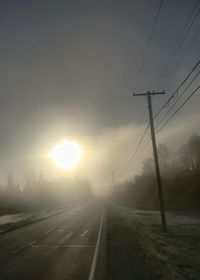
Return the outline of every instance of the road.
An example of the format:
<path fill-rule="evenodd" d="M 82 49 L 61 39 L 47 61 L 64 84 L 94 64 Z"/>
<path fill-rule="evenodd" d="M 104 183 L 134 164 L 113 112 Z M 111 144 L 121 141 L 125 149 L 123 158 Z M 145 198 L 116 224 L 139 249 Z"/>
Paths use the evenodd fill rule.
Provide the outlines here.
<path fill-rule="evenodd" d="M 33 279 L 42 280 L 66 280 L 88 279 L 90 272 L 96 244 L 101 216 L 101 213 L 99 205 L 90 204 L 74 209 L 44 220 L 1 235 L 0 236 L 0 276 L 1 280 L 29 280 Z"/>

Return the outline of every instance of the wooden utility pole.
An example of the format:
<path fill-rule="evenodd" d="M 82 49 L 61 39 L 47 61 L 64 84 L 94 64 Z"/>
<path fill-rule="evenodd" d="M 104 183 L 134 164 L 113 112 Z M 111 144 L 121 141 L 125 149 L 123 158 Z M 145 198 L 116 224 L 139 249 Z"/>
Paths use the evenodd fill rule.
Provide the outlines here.
<path fill-rule="evenodd" d="M 166 218 L 165 213 L 164 199 L 163 198 L 162 184 L 160 172 L 158 156 L 156 141 L 154 125 L 153 117 L 153 113 L 152 106 L 151 97 L 152 95 L 165 94 L 165 92 L 164 91 L 160 92 L 156 92 L 152 91 L 154 92 L 150 92 L 139 94 L 135 94 L 134 92 L 133 96 L 147 96 L 149 113 L 149 119 L 151 131 L 152 144 L 153 150 L 154 159 L 155 169 L 157 181 L 158 190 L 160 205 L 161 218 L 163 231 L 166 232 L 167 230 Z"/>

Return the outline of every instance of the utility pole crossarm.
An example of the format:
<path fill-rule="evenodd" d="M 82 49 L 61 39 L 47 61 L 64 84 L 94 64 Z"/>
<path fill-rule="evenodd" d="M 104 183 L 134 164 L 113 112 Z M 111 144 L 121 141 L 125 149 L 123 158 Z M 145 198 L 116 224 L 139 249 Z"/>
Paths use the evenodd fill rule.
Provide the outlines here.
<path fill-rule="evenodd" d="M 139 94 L 133 93 L 133 96 L 143 96 L 152 95 L 150 96 L 155 95 L 165 94 L 165 91 L 156 92 L 152 91 L 154 92 L 149 92 L 149 91 L 145 93 L 141 93 Z"/>

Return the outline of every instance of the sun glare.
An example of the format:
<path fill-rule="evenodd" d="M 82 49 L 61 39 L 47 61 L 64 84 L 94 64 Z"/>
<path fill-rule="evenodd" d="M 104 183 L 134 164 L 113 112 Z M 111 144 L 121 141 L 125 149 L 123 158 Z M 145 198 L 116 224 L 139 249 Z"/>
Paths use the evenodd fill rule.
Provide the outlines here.
<path fill-rule="evenodd" d="M 62 169 L 69 170 L 76 166 L 80 160 L 83 154 L 83 151 L 78 143 L 70 141 L 63 141 L 54 148 L 52 150 L 50 153 L 50 156 L 56 165 L 62 168 Z"/>

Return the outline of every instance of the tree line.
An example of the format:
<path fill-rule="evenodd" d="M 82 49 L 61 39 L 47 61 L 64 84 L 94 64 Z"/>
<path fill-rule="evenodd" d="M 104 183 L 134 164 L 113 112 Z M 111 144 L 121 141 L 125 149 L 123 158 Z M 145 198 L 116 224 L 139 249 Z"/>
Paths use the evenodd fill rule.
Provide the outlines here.
<path fill-rule="evenodd" d="M 68 205 L 83 202 L 92 199 L 92 194 L 90 182 L 86 179 L 76 178 L 71 179 L 67 178 L 62 178 L 51 180 L 46 179 L 42 174 L 36 175 L 31 171 L 27 171 L 24 179 L 24 183 L 22 184 L 15 182 L 14 177 L 11 172 L 7 176 L 7 181 L 5 185 L 0 186 L 0 214 L 31 210 L 64 207 Z"/>
<path fill-rule="evenodd" d="M 193 134 L 189 139 L 178 151 L 174 152 L 165 144 L 158 144 L 158 151 L 161 174 L 163 185 L 163 190 L 165 203 L 167 210 L 200 210 L 200 136 L 197 134 Z M 152 158 L 144 160 L 142 171 L 140 175 L 135 176 L 132 180 L 126 181 L 116 186 L 116 190 L 114 195 L 116 203 L 123 205 L 145 209 L 159 209 L 159 201 L 155 175 L 154 162 Z"/>

